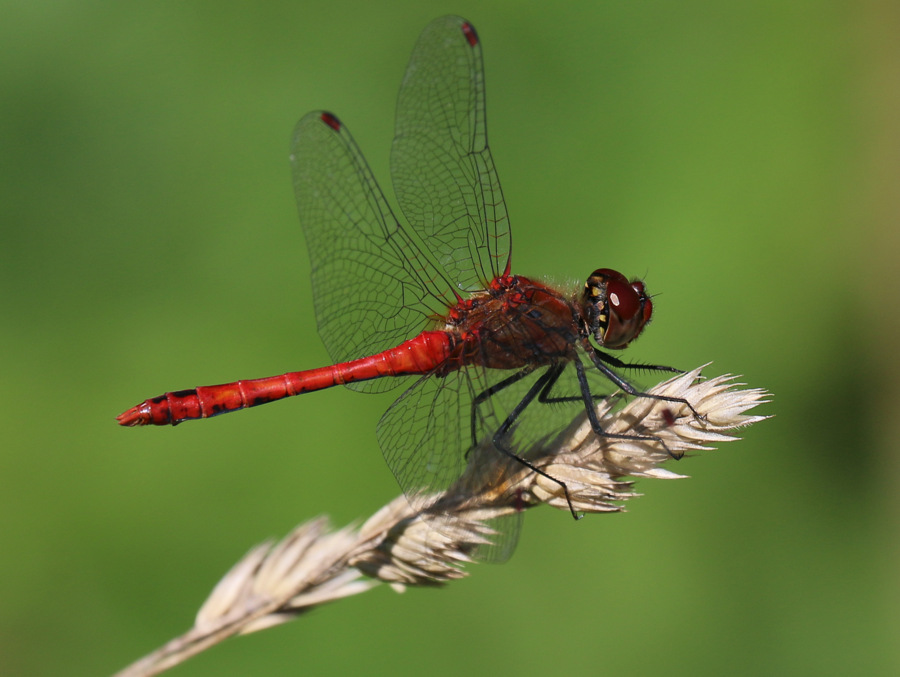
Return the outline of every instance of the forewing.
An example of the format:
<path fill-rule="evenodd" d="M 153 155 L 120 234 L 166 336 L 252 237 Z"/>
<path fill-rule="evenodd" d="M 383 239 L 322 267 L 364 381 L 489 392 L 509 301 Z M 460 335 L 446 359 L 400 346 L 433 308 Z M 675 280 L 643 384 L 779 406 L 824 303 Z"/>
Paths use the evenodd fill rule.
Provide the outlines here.
<path fill-rule="evenodd" d="M 294 185 L 300 220 L 306 237 L 312 268 L 312 288 L 319 333 L 332 359 L 341 362 L 376 353 L 399 344 L 424 329 L 431 315 L 443 315 L 454 299 L 450 284 L 443 279 L 416 242 L 395 218 L 362 155 L 346 127 L 332 114 L 316 110 L 301 119 L 295 128 L 291 157 Z M 350 385 L 356 389 L 380 392 L 396 385 L 396 379 L 376 379 Z"/>
<path fill-rule="evenodd" d="M 491 279 L 509 270 L 511 236 L 505 203 L 487 140 L 483 67 L 481 47 L 473 27 L 460 17 L 448 16 L 433 21 L 425 28 L 415 47 L 399 93 L 391 165 L 394 188 L 403 213 L 436 256 L 439 263 L 461 290 L 483 289 Z"/>

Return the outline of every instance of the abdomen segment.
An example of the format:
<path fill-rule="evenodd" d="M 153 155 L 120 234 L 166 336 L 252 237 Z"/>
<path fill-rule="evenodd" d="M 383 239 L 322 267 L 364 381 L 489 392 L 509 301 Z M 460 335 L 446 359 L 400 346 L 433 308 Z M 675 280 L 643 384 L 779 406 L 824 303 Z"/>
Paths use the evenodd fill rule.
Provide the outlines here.
<path fill-rule="evenodd" d="M 210 417 L 337 385 L 376 378 L 429 373 L 446 362 L 452 351 L 454 340 L 450 334 L 437 331 L 427 331 L 394 348 L 375 355 L 352 361 L 305 371 L 292 372 L 276 376 L 166 393 L 147 400 L 119 415 L 116 420 L 122 426 L 175 425 L 184 421 Z"/>

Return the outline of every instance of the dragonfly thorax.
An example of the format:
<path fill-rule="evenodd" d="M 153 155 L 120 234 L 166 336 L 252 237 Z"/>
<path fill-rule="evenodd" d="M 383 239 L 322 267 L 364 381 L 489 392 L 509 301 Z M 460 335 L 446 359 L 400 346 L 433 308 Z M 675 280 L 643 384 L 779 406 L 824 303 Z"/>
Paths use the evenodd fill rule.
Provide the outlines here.
<path fill-rule="evenodd" d="M 652 302 L 646 293 L 643 282 L 639 280 L 630 281 L 617 271 L 609 269 L 599 269 L 594 271 L 586 281 L 582 295 L 581 304 L 582 315 L 588 330 L 600 346 L 610 349 L 622 349 L 638 337 L 646 324 L 650 321 L 652 313 Z"/>
<path fill-rule="evenodd" d="M 516 369 L 550 363 L 570 356 L 582 335 L 579 329 L 578 310 L 566 293 L 543 283 L 520 276 L 510 275 L 496 277 L 486 290 L 472 295 L 450 308 L 444 320 L 443 330 L 451 335 L 454 353 L 449 360 L 456 364 L 476 364 L 493 369 Z"/>

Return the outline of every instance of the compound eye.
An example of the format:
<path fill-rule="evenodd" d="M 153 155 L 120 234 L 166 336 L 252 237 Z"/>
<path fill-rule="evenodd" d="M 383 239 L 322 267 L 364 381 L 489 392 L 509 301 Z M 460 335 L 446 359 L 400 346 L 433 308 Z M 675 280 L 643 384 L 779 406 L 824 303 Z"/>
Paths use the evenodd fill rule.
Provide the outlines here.
<path fill-rule="evenodd" d="M 629 322 L 642 310 L 640 292 L 632 286 L 617 280 L 609 280 L 607 286 L 607 295 L 608 301 L 612 314 L 618 318 L 622 322 Z"/>
<path fill-rule="evenodd" d="M 638 295 L 641 300 L 643 312 L 643 325 L 645 325 L 651 320 L 653 303 L 652 302 L 645 292 L 645 287 L 642 281 L 636 280 L 631 283 L 631 286 Z"/>
<path fill-rule="evenodd" d="M 614 271 L 607 271 L 607 300 L 609 311 L 609 322 L 603 337 L 603 346 L 613 349 L 625 347 L 639 335 L 652 315 L 652 303 L 647 296 L 642 281 L 628 282 L 624 276 Z"/>

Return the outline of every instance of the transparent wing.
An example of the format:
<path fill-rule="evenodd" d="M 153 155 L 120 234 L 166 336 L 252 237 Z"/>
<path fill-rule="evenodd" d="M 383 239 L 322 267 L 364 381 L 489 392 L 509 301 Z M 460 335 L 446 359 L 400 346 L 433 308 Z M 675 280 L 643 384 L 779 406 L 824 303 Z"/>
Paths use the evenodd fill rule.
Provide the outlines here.
<path fill-rule="evenodd" d="M 341 362 L 376 353 L 399 344 L 424 329 L 433 315 L 445 315 L 448 306 L 455 301 L 451 283 L 444 278 L 408 231 L 395 218 L 362 155 L 345 126 L 332 114 L 316 110 L 301 119 L 294 130 L 291 159 L 295 192 L 301 224 L 305 234 L 312 266 L 312 288 L 319 333 L 332 359 Z M 376 379 L 350 385 L 357 390 L 382 391 L 395 386 L 397 379 Z"/>
<path fill-rule="evenodd" d="M 462 292 L 485 288 L 493 277 L 509 272 L 511 237 L 502 192 L 487 142 L 481 48 L 473 27 L 458 17 L 444 17 L 427 26 L 415 47 L 400 91 L 391 169 L 398 200 L 411 228 L 399 224 L 348 130 L 333 114 L 319 111 L 306 116 L 296 125 L 291 154 L 296 199 L 312 263 L 312 284 L 319 332 L 334 362 L 343 362 L 395 346 L 446 314 Z M 394 403 L 379 423 L 378 439 L 386 459 L 404 491 L 412 498 L 422 491 L 444 491 L 461 478 L 505 491 L 516 491 L 490 472 L 510 459 L 495 448 L 475 452 L 473 441 L 489 438 L 497 431 L 518 391 L 526 392 L 532 376 L 504 391 L 504 399 L 492 397 L 473 408 L 473 399 L 510 375 L 506 372 L 489 372 L 476 366 L 442 375 L 423 376 Z M 514 514 L 491 525 L 497 530 L 496 545 L 478 554 L 489 559 L 505 559 L 515 546 L 521 515 Z M 375 379 L 350 386 L 362 390 L 386 390 L 397 383 L 397 379 Z"/>
<path fill-rule="evenodd" d="M 403 213 L 431 250 L 459 290 L 483 289 L 491 279 L 509 270 L 511 235 L 505 203 L 487 139 L 483 66 L 480 43 L 473 27 L 460 17 L 448 16 L 433 21 L 425 28 L 415 47 L 399 93 L 391 165 L 394 188 Z"/>
<path fill-rule="evenodd" d="M 398 99 L 396 134 L 392 155 L 392 174 L 399 202 L 413 229 L 408 229 L 398 222 L 348 130 L 333 114 L 317 111 L 302 118 L 295 130 L 291 154 L 296 200 L 312 263 L 312 285 L 319 332 L 333 361 L 342 362 L 393 347 L 424 329 L 432 318 L 443 316 L 461 292 L 484 288 L 494 276 L 509 270 L 510 232 L 499 182 L 487 144 L 481 50 L 473 27 L 457 17 L 444 17 L 428 25 L 416 45 Z M 373 391 L 394 387 L 396 379 L 379 379 L 351 384 L 354 389 Z"/>
<path fill-rule="evenodd" d="M 475 410 L 474 424 L 472 417 L 476 383 L 481 381 L 481 370 L 472 367 L 450 373 L 445 377 L 430 375 L 421 377 L 396 400 L 386 412 L 378 424 L 377 437 L 386 460 L 404 491 L 409 495 L 424 491 L 437 493 L 446 491 L 462 474 L 467 464 L 466 453 L 472 446 L 472 425 L 478 440 L 496 429 L 497 425 L 492 407 L 480 407 Z"/>

